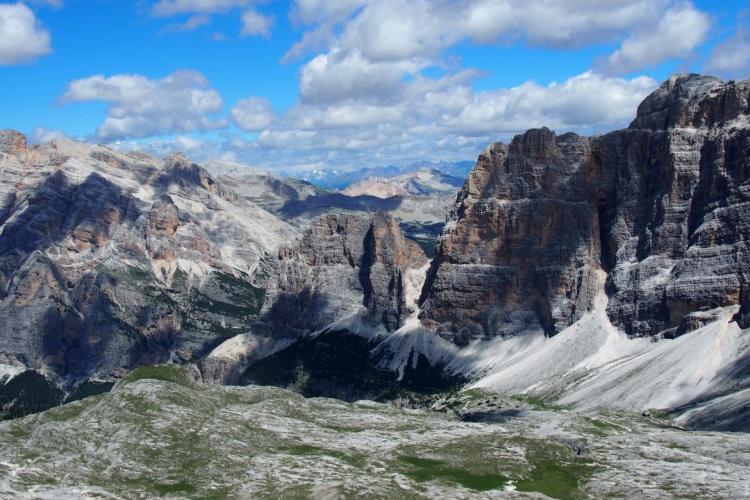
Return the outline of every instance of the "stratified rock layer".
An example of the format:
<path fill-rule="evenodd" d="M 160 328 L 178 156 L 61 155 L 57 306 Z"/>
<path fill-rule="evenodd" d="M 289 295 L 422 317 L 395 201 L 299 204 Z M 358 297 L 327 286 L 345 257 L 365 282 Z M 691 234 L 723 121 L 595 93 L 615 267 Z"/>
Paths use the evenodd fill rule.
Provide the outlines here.
<path fill-rule="evenodd" d="M 259 207 L 238 198 L 230 189 L 215 180 L 203 169 L 179 154 L 162 161 L 139 153 L 120 153 L 101 146 L 91 146 L 63 140 L 28 148 L 23 134 L 0 130 L 0 362 L 42 371 L 68 388 L 89 377 L 112 378 L 142 364 L 184 360 L 205 354 L 228 337 L 248 331 L 263 302 L 262 284 L 257 275 L 281 244 L 296 236 L 296 231 Z"/>
<path fill-rule="evenodd" d="M 331 214 L 317 219 L 295 246 L 279 251 L 278 278 L 270 284 L 262 316 L 264 322 L 277 334 L 295 335 L 307 331 L 314 331 L 328 326 L 335 321 L 360 312 L 365 308 L 367 318 L 374 324 L 383 324 L 389 330 L 397 329 L 409 313 L 405 302 L 404 271 L 427 264 L 427 258 L 417 244 L 402 235 L 397 224 L 391 217 L 381 214 L 370 217 L 346 214 Z"/>
<path fill-rule="evenodd" d="M 750 263 L 747 242 L 750 237 L 750 81 L 725 83 L 715 78 L 692 75 L 671 78 L 642 103 L 630 128 L 591 138 L 568 134 L 558 136 L 546 129 L 532 130 L 514 139 L 510 145 L 495 144 L 482 154 L 459 196 L 439 241 L 422 295 L 422 322 L 461 346 L 473 339 L 540 329 L 550 336 L 571 324 L 592 307 L 597 293 L 599 271 L 606 272 L 607 312 L 613 322 L 631 335 L 680 334 L 694 312 L 745 301 Z"/>

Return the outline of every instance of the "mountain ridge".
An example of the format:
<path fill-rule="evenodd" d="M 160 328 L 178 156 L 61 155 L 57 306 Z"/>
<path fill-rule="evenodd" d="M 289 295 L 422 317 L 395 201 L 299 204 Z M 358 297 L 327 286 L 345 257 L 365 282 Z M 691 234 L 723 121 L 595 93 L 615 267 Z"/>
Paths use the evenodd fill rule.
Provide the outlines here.
<path fill-rule="evenodd" d="M 102 325 L 129 324 L 122 312 L 147 323 L 135 329 L 147 342 L 135 350 L 143 356 L 120 370 L 162 361 L 197 364 L 206 380 L 222 382 L 252 381 L 252 366 L 266 358 L 293 364 L 301 345 L 325 357 L 336 351 L 336 340 L 356 336 L 346 349 L 368 366 L 364 380 L 378 373 L 397 384 L 447 376 L 496 390 L 528 393 L 585 406 L 593 401 L 645 411 L 650 404 L 691 413 L 691 422 L 707 422 L 711 413 L 722 414 L 724 426 L 740 426 L 748 369 L 748 233 L 750 124 L 750 81 L 726 82 L 697 75 L 673 76 L 644 101 L 629 128 L 594 137 L 534 128 L 506 143 L 493 143 L 482 154 L 457 195 L 430 259 L 405 236 L 395 214 L 377 214 L 376 209 L 333 213 L 318 189 L 306 183 L 276 185 L 266 172 L 240 172 L 251 177 L 244 185 L 234 165 L 219 170 L 217 178 L 179 154 L 162 160 L 67 142 L 27 148 L 21 135 L 0 132 L 6 179 L 0 186 L 6 199 L 1 236 L 4 289 L 26 283 L 24 291 L 5 295 L 5 329 L 0 334 L 3 364 L 58 370 L 78 338 L 73 332 L 35 348 L 7 330 L 17 311 L 27 311 L 26 325 L 55 300 L 67 308 L 69 283 L 89 308 L 74 307 L 80 318 L 98 318 Z M 110 269 L 72 275 L 57 263 L 60 259 L 108 253 Z M 594 381 L 613 374 L 621 374 L 623 387 L 651 387 L 651 398 L 613 398 Z M 291 227 L 253 202 L 267 195 L 277 214 L 291 207 L 323 214 Z M 317 384 L 334 394 L 353 398 L 345 371 L 323 370 L 341 384 Z M 705 354 L 707 367 L 697 384 L 675 358 L 680 351 L 685 359 L 698 360 Z M 121 359 L 122 354 L 89 349 L 83 363 Z M 165 298 L 160 309 L 137 309 L 148 300 L 143 289 Z M 637 374 L 661 364 L 667 368 L 647 381 Z M 177 346 L 192 334 L 204 343 L 186 350 Z M 675 397 L 675 379 L 694 387 Z M 37 240 L 45 244 L 43 253 L 23 250 Z M 88 375 L 119 373 L 102 364 Z M 528 371 L 527 358 L 549 366 Z M 120 263 L 141 262 L 140 275 Z M 37 209 L 61 206 L 39 219 Z M 12 300 L 37 304 L 29 311 Z M 113 331 L 106 342 L 128 337 Z"/>

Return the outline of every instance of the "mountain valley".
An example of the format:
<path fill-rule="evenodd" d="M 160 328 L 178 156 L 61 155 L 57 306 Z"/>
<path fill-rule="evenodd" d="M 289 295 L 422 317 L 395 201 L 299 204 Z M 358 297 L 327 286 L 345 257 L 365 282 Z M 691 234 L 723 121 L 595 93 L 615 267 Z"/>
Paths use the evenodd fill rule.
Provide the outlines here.
<path fill-rule="evenodd" d="M 629 128 L 591 137 L 537 128 L 487 147 L 465 179 L 455 176 L 460 166 L 357 173 L 350 182 L 321 185 L 218 159 L 198 164 L 179 153 L 160 158 L 62 139 L 31 146 L 21 133 L 0 131 L 0 410 L 9 421 L 0 423 L 0 495 L 38 498 L 59 496 L 148 497 L 161 495 L 213 497 L 525 497 L 742 497 L 748 494 L 750 395 L 750 80 L 732 81 L 692 74 L 671 77 L 642 102 Z"/>

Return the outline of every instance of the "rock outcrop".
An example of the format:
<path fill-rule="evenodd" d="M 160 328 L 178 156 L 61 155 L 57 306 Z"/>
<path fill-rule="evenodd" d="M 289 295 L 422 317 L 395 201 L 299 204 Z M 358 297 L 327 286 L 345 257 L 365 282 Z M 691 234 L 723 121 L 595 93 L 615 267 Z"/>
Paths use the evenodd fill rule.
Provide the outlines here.
<path fill-rule="evenodd" d="M 27 149 L 27 141 L 24 135 L 15 131 L 5 129 L 7 130 L 0 130 L 0 153 L 17 154 L 23 152 Z"/>
<path fill-rule="evenodd" d="M 405 297 L 404 273 L 409 269 L 423 267 L 428 261 L 418 245 L 402 235 L 396 222 L 390 216 L 378 214 L 372 217 L 347 214 L 331 214 L 315 220 L 299 242 L 292 247 L 280 250 L 276 281 L 270 283 L 267 301 L 263 308 L 262 319 L 273 334 L 297 336 L 302 333 L 322 329 L 343 318 L 366 311 L 365 318 L 375 325 L 382 324 L 389 330 L 396 330 L 408 315 Z"/>
<path fill-rule="evenodd" d="M 606 274 L 607 312 L 611 321 L 632 335 L 680 334 L 691 313 L 746 301 L 750 229 L 750 81 L 724 83 L 716 78 L 691 75 L 673 77 L 642 102 L 630 128 L 591 138 L 571 134 L 557 135 L 546 129 L 532 130 L 515 138 L 510 145 L 495 144 L 482 154 L 459 196 L 439 241 L 421 298 L 422 323 L 461 346 L 474 339 L 541 330 L 550 336 L 570 325 L 593 306 L 602 270 Z"/>

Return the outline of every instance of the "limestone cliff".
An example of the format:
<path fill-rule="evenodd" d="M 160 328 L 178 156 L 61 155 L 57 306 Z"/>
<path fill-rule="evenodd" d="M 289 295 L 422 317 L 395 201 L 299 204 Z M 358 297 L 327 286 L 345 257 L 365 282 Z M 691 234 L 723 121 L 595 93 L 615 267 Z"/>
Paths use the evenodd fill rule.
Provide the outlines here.
<path fill-rule="evenodd" d="M 750 81 L 724 83 L 716 78 L 690 75 L 672 77 L 642 103 L 630 128 L 591 138 L 570 134 L 558 135 L 547 129 L 532 130 L 514 138 L 510 144 L 493 144 L 482 154 L 458 196 L 447 225 L 440 237 L 421 299 L 422 323 L 461 346 L 472 339 L 514 334 L 536 329 L 554 336 L 592 307 L 598 270 L 606 271 L 607 312 L 613 322 L 631 335 L 680 334 L 704 310 L 746 301 L 750 260 L 747 243 L 750 236 Z"/>
<path fill-rule="evenodd" d="M 408 315 L 405 299 L 404 273 L 407 269 L 421 267 L 427 263 L 427 258 L 417 244 L 402 235 L 396 222 L 387 215 L 377 214 L 372 217 L 347 214 L 330 214 L 315 221 L 296 245 L 282 249 L 279 253 L 277 280 L 271 280 L 262 315 L 263 321 L 277 334 L 295 334 L 321 329 L 342 318 L 366 310 L 366 319 L 376 325 L 381 323 L 389 330 L 396 330 Z"/>

